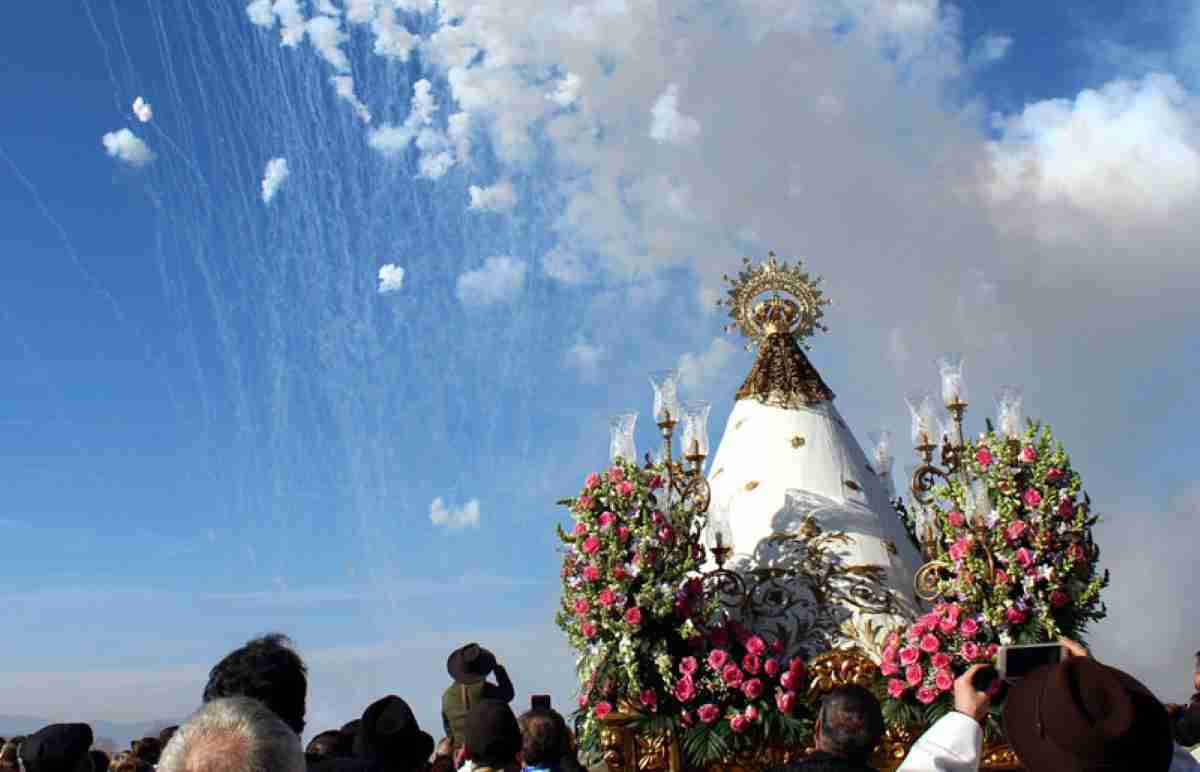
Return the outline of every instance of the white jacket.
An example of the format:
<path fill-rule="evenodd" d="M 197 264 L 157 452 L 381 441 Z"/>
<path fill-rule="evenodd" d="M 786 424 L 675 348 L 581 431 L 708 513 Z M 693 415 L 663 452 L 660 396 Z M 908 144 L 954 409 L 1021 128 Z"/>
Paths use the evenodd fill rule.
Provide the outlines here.
<path fill-rule="evenodd" d="M 961 713 L 951 712 L 942 718 L 918 739 L 896 772 L 977 772 L 982 754 L 983 734 L 981 726 L 971 718 Z M 1200 770 L 1200 763 L 1185 749 L 1177 745 L 1169 772 L 1185 772 Z"/>

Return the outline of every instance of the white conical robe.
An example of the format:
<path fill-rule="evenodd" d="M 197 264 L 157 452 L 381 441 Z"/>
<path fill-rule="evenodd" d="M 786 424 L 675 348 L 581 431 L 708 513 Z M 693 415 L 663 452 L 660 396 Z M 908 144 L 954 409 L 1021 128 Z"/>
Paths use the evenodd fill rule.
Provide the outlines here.
<path fill-rule="evenodd" d="M 869 461 L 830 399 L 805 406 L 777 406 L 748 395 L 737 401 L 710 467 L 711 513 L 726 508 L 733 537 L 731 565 L 749 579 L 749 571 L 765 568 L 803 568 L 803 578 L 787 581 L 787 590 L 801 600 L 771 607 L 756 620 L 756 625 L 776 623 L 787 633 L 789 649 L 809 655 L 834 647 L 857 646 L 877 659 L 885 634 L 914 618 L 913 574 L 920 560 Z"/>

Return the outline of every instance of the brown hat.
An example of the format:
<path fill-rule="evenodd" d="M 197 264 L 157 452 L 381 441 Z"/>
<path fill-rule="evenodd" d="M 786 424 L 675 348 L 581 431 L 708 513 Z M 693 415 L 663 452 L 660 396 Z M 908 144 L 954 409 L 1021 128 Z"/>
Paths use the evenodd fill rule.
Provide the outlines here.
<path fill-rule="evenodd" d="M 447 669 L 450 675 L 455 681 L 466 684 L 475 683 L 483 680 L 492 672 L 496 665 L 496 659 L 491 652 L 475 643 L 470 643 L 465 646 L 454 651 L 448 658 Z"/>
<path fill-rule="evenodd" d="M 1024 767 L 1031 772 L 1168 772 L 1173 754 L 1172 728 L 1165 708 L 1145 686 L 1127 674 L 1084 657 L 1069 657 L 1064 661 L 1034 669 L 1009 690 L 1003 714 L 1006 736 Z"/>

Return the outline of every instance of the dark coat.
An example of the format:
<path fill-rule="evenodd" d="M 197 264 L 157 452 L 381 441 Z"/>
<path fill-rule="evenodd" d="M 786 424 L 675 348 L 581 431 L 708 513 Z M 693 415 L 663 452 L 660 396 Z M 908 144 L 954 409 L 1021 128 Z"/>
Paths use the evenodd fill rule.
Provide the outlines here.
<path fill-rule="evenodd" d="M 1200 743 L 1200 691 L 1192 697 L 1189 704 L 1181 709 L 1174 717 L 1174 731 L 1176 742 L 1180 745 L 1190 748 Z"/>
<path fill-rule="evenodd" d="M 821 751 L 817 751 L 808 757 L 797 760 L 788 765 L 774 768 L 771 772 L 876 772 L 871 767 L 844 759 Z"/>

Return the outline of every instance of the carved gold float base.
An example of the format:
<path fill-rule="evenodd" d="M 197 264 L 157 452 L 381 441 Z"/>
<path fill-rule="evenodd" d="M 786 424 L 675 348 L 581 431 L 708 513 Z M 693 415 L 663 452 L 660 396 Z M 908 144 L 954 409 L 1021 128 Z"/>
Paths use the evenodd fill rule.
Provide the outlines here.
<path fill-rule="evenodd" d="M 802 758 L 816 751 L 810 742 L 794 747 L 769 747 L 749 758 L 731 758 L 697 771 L 688 765 L 680 747 L 679 738 L 672 733 L 651 735 L 638 732 L 632 722 L 638 716 L 624 705 L 623 710 L 609 715 L 605 720 L 600 739 L 603 758 L 610 772 L 758 772 Z M 811 683 L 808 696 L 815 701 L 839 685 L 854 683 L 869 688 L 879 676 L 876 665 L 860 652 L 838 650 L 819 655 L 810 662 Z M 871 766 L 882 772 L 895 772 L 924 728 L 892 727 L 887 730 L 871 761 Z M 989 772 L 1008 772 L 1022 769 L 1008 744 L 994 743 L 985 748 L 980 769 Z"/>

